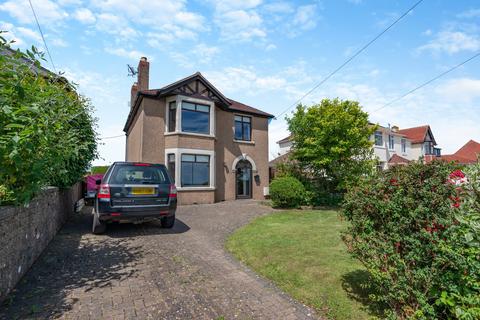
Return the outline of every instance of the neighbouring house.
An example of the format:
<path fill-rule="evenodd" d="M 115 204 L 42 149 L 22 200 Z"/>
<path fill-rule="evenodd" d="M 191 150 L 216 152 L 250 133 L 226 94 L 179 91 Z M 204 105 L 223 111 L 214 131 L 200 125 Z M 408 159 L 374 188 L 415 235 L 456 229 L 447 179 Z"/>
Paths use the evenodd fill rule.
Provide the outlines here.
<path fill-rule="evenodd" d="M 437 157 L 441 156 L 441 149 L 437 147 L 436 148 L 437 144 L 434 137 L 430 125 L 426 125 L 422 126 L 403 129 L 399 130 L 398 126 L 396 131 L 404 136 L 411 141 L 411 147 L 410 160 L 417 160 L 421 158 L 425 158 L 427 156 L 433 156 Z"/>
<path fill-rule="evenodd" d="M 477 163 L 479 162 L 480 152 L 480 143 L 473 140 L 469 140 L 464 146 L 462 146 L 459 150 L 452 154 L 444 155 L 439 156 L 441 157 L 436 157 L 432 156 L 426 157 L 426 161 L 429 162 L 435 159 L 439 159 L 445 161 L 451 162 L 455 162 L 459 164 L 467 165 Z"/>
<path fill-rule="evenodd" d="M 131 109 L 124 128 L 126 135 L 126 160 L 166 164 L 177 185 L 179 204 L 210 203 L 221 201 L 246 198 L 263 199 L 268 192 L 269 179 L 268 156 L 268 124 L 272 115 L 226 97 L 199 72 L 158 89 L 149 89 L 149 63 L 144 56 L 139 62 L 137 82 L 133 84 L 131 91 Z"/>
<path fill-rule="evenodd" d="M 377 125 L 377 129 L 371 137 L 373 144 L 373 151 L 378 160 L 377 169 L 384 170 L 396 165 L 403 165 L 407 164 L 411 161 L 416 161 L 423 159 L 440 157 L 441 153 L 441 149 L 435 146 L 437 145 L 429 125 L 404 129 L 400 130 L 398 126 L 386 127 Z M 280 148 L 279 157 L 269 162 L 272 179 L 274 175 L 276 166 L 279 162 L 283 162 L 288 158 L 287 156 L 292 146 L 292 142 L 291 135 L 277 142 Z"/>
<path fill-rule="evenodd" d="M 377 125 L 377 129 L 374 133 L 371 138 L 373 142 L 373 151 L 378 160 L 377 167 L 380 170 L 384 170 L 394 165 L 408 164 L 412 159 L 411 152 L 412 154 L 412 145 L 411 140 L 406 137 L 405 135 L 398 132 L 398 127 L 394 126 L 391 128 Z"/>

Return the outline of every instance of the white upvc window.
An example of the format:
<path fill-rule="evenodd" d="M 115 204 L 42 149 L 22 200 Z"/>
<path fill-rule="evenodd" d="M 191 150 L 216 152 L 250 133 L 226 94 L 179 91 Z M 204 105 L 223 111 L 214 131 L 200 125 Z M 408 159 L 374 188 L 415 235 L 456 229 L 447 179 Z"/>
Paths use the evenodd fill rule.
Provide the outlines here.
<path fill-rule="evenodd" d="M 388 138 L 389 138 L 388 142 L 388 146 L 390 150 L 394 150 L 394 137 L 393 135 L 389 135 Z"/>
<path fill-rule="evenodd" d="M 374 136 L 375 145 L 378 146 L 383 146 L 383 133 L 380 131 L 375 131 Z"/>
<path fill-rule="evenodd" d="M 215 137 L 215 103 L 211 101 L 179 95 L 166 98 L 165 127 L 165 135 L 182 133 L 191 135 L 208 136 Z"/>
<path fill-rule="evenodd" d="M 402 137 L 401 142 L 401 150 L 403 154 L 406 154 L 407 152 L 407 144 L 406 139 L 403 139 Z"/>
<path fill-rule="evenodd" d="M 170 174 L 175 177 L 175 184 L 178 190 L 215 190 L 215 152 L 211 150 L 192 149 L 184 148 L 170 148 L 165 150 L 165 163 L 168 163 L 170 168 L 176 172 Z"/>

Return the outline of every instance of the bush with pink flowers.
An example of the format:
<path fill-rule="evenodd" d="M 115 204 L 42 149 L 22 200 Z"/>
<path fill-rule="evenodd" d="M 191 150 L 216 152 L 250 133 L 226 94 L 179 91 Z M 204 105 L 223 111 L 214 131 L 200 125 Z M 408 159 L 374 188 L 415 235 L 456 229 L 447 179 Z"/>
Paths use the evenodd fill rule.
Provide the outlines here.
<path fill-rule="evenodd" d="M 456 165 L 439 162 L 428 164 L 415 163 L 407 166 L 399 166 L 373 177 L 366 177 L 362 184 L 350 190 L 345 197 L 342 214 L 351 224 L 344 236 L 349 251 L 360 260 L 370 273 L 375 294 L 370 299 L 385 306 L 385 318 L 396 319 L 480 319 L 480 166 L 469 167 L 462 172 Z"/>

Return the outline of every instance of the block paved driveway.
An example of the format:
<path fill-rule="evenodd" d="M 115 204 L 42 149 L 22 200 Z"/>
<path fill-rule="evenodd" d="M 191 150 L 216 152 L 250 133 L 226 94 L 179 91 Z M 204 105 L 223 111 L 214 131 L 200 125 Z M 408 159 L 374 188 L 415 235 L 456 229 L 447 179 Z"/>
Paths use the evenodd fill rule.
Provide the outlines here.
<path fill-rule="evenodd" d="M 271 209 L 251 200 L 245 200 L 206 205 L 183 206 L 178 209 L 175 227 L 171 230 L 161 229 L 156 222 L 139 225 L 126 224 L 109 226 L 105 235 L 97 236 L 90 234 L 91 217 L 86 207 L 82 214 L 76 214 L 62 229 L 39 259 L 0 308 L 0 319 L 44 319 L 48 318 L 79 319 L 309 319 L 317 317 L 312 310 L 294 301 L 267 281 L 260 278 L 236 261 L 223 249 L 225 238 L 233 231 L 257 216 L 269 213 Z"/>

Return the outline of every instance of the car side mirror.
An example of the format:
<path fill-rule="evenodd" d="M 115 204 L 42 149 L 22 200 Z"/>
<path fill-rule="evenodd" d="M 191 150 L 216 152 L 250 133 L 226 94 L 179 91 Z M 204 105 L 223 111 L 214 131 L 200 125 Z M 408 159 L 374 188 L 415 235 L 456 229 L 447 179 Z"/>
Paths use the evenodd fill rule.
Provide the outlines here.
<path fill-rule="evenodd" d="M 101 185 L 101 179 L 96 179 L 96 182 L 95 180 L 96 185 Z"/>

